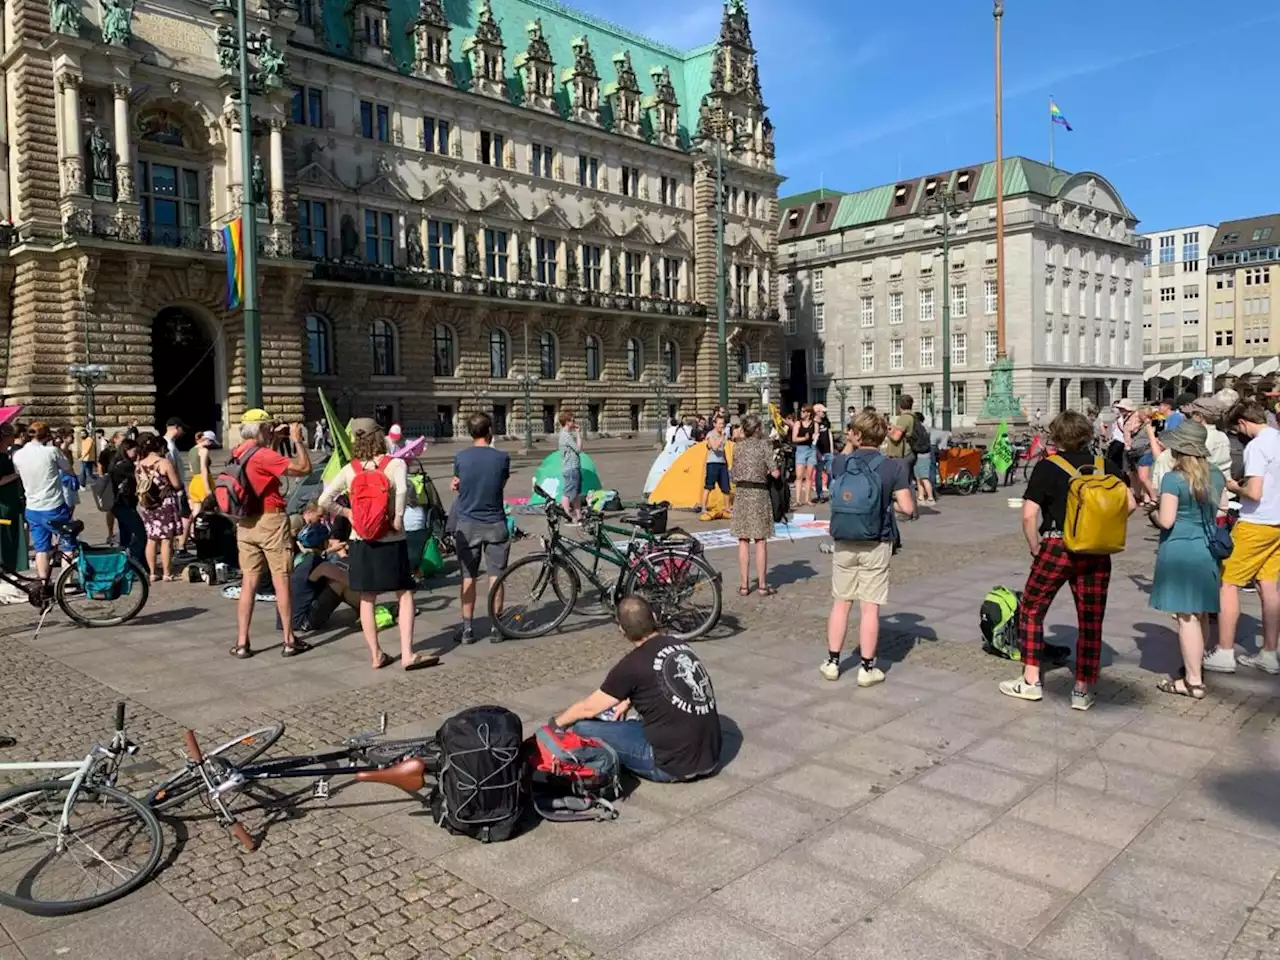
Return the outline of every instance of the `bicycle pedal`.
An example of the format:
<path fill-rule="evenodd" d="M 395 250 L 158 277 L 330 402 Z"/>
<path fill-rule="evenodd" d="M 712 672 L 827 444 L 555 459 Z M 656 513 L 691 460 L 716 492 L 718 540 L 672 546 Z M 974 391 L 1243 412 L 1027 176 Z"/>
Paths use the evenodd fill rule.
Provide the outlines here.
<path fill-rule="evenodd" d="M 330 796 L 330 786 L 328 780 L 319 779 L 314 782 L 312 789 L 312 799 L 327 800 Z"/>

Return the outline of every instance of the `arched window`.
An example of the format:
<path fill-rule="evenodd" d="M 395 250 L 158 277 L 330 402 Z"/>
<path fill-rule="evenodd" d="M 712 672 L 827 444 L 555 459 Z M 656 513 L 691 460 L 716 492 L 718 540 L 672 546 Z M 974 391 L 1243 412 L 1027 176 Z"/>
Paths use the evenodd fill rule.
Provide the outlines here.
<path fill-rule="evenodd" d="M 493 329 L 490 335 L 490 374 L 492 378 L 507 378 L 509 371 L 508 339 L 505 331 L 501 329 Z"/>
<path fill-rule="evenodd" d="M 744 382 L 747 377 L 750 360 L 750 354 L 749 347 L 745 344 L 741 344 L 737 349 L 736 353 L 737 369 L 736 373 L 738 382 Z"/>
<path fill-rule="evenodd" d="M 373 370 L 374 376 L 391 376 L 397 374 L 397 340 L 396 329 L 390 321 L 379 319 L 372 322 L 370 330 Z"/>
<path fill-rule="evenodd" d="M 557 378 L 558 368 L 558 351 L 555 335 L 549 331 L 543 331 L 539 337 L 539 374 L 542 379 L 550 380 Z"/>
<path fill-rule="evenodd" d="M 601 376 L 601 348 L 600 341 L 597 337 L 589 335 L 586 339 L 586 379 L 591 380 L 599 380 Z"/>
<path fill-rule="evenodd" d="M 328 320 L 319 315 L 311 314 L 306 317 L 306 335 L 310 370 L 313 375 L 329 375 L 334 374 L 331 325 Z"/>
<path fill-rule="evenodd" d="M 437 324 L 434 329 L 434 375 L 438 377 L 451 377 L 455 375 L 456 367 L 455 341 L 452 329 L 445 324 Z"/>
<path fill-rule="evenodd" d="M 642 346 L 639 340 L 635 338 L 628 338 L 626 345 L 626 353 L 627 375 L 628 379 L 634 381 L 639 380 L 643 366 Z"/>
<path fill-rule="evenodd" d="M 675 382 L 678 378 L 680 363 L 679 351 L 677 346 L 672 340 L 663 340 L 662 345 L 662 356 L 663 370 L 668 381 Z"/>

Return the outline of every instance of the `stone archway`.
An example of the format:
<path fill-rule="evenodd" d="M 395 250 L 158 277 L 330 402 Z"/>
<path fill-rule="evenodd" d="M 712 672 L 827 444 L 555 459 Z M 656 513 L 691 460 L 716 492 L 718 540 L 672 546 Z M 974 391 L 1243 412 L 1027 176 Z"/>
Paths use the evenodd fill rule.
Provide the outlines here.
<path fill-rule="evenodd" d="M 182 445 L 190 446 L 196 432 L 213 429 L 222 441 L 227 398 L 224 343 L 219 327 L 199 310 L 185 305 L 166 306 L 153 317 L 151 331 L 152 377 L 155 388 L 155 421 L 160 429 L 170 417 L 180 417 L 190 430 Z"/>

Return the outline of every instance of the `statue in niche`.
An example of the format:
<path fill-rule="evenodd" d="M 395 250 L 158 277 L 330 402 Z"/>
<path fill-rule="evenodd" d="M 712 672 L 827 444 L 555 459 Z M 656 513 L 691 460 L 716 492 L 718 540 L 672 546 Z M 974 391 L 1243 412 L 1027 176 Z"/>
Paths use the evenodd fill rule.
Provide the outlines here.
<path fill-rule="evenodd" d="M 254 155 L 251 176 L 253 202 L 257 204 L 265 203 L 266 198 L 266 177 L 260 155 Z"/>
<path fill-rule="evenodd" d="M 575 287 L 579 285 L 579 275 L 577 255 L 576 250 L 570 246 L 565 249 L 566 269 L 566 282 L 568 286 Z"/>
<path fill-rule="evenodd" d="M 481 273 L 480 264 L 480 257 L 477 239 L 473 234 L 468 233 L 465 242 L 465 251 L 464 256 L 466 273 L 469 275 L 477 275 Z"/>
<path fill-rule="evenodd" d="M 258 79 L 263 88 L 268 90 L 279 89 L 283 84 L 286 73 L 286 62 L 284 54 L 277 49 L 269 32 L 264 28 L 258 33 Z"/>
<path fill-rule="evenodd" d="M 518 280 L 527 282 L 532 279 L 532 262 L 527 242 L 526 244 L 521 238 L 518 242 Z"/>
<path fill-rule="evenodd" d="M 610 255 L 610 264 L 609 279 L 611 292 L 618 292 L 621 288 L 618 255 Z"/>
<path fill-rule="evenodd" d="M 658 262 L 659 258 L 657 255 L 651 257 L 650 263 L 649 280 L 649 290 L 650 296 L 659 296 L 662 288 Z"/>
<path fill-rule="evenodd" d="M 341 217 L 340 234 L 340 242 L 341 258 L 346 259 L 357 258 L 360 244 L 360 237 L 353 218 L 350 214 L 346 214 Z"/>
<path fill-rule="evenodd" d="M 412 268 L 421 268 L 424 264 L 424 255 L 420 232 L 421 224 L 412 224 L 408 232 L 407 241 L 407 255 L 408 265 Z"/>
<path fill-rule="evenodd" d="M 53 31 L 61 34 L 79 37 L 82 21 L 81 11 L 75 0 L 50 0 L 50 24 Z"/>
<path fill-rule="evenodd" d="M 132 0 L 125 2 L 118 0 L 100 0 L 100 21 L 103 41 L 112 46 L 128 46 L 132 39 L 131 21 L 133 12 Z"/>
<path fill-rule="evenodd" d="M 91 158 L 93 178 L 94 182 L 109 183 L 113 182 L 113 150 L 101 126 L 95 125 L 92 130 L 89 143 L 89 150 Z"/>

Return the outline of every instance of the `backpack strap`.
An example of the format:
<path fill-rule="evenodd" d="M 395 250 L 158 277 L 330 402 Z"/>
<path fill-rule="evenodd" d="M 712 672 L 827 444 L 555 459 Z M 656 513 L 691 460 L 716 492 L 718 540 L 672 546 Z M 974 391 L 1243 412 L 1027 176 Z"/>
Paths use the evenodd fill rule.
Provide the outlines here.
<path fill-rule="evenodd" d="M 387 468 L 394 458 L 390 455 L 383 455 L 376 463 L 376 469 L 377 471 L 385 474 Z"/>
<path fill-rule="evenodd" d="M 555 758 L 560 761 L 574 760 L 578 759 L 571 752 L 563 748 L 549 726 L 545 725 L 539 727 L 535 735 L 539 745 Z"/>
<path fill-rule="evenodd" d="M 365 472 L 366 472 L 362 462 L 358 459 L 354 458 L 350 461 L 353 471 L 353 478 Z"/>
<path fill-rule="evenodd" d="M 1080 476 L 1079 470 L 1074 467 L 1066 461 L 1062 456 L 1056 454 L 1047 458 L 1049 462 L 1053 463 L 1061 469 L 1068 473 L 1071 478 L 1075 478 Z"/>

